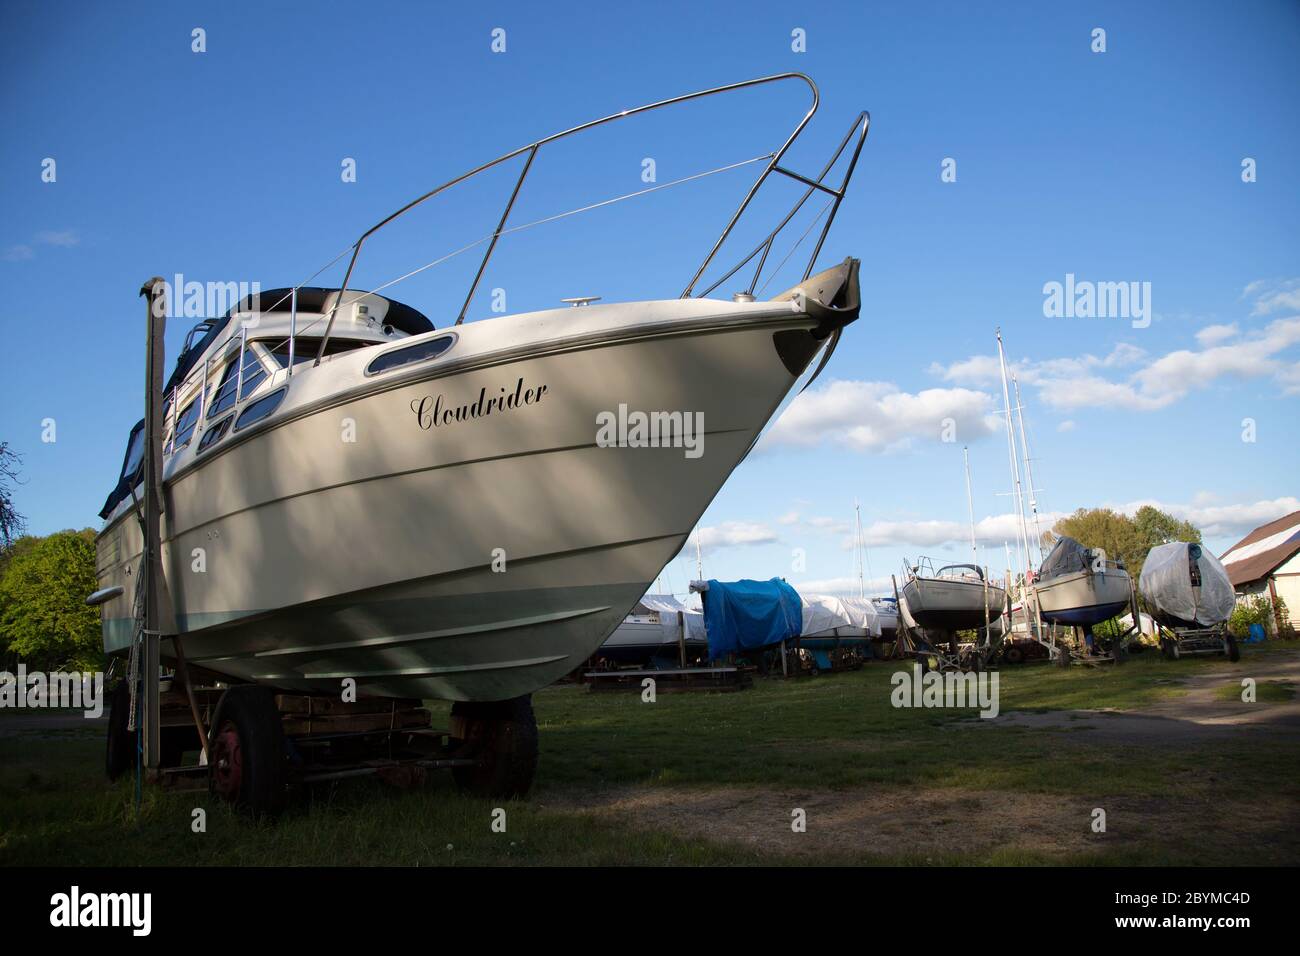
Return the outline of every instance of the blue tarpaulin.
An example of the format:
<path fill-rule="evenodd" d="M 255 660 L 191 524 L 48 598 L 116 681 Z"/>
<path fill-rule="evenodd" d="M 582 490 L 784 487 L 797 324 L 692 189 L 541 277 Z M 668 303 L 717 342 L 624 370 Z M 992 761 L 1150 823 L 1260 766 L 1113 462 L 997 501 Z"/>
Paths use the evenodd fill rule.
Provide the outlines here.
<path fill-rule="evenodd" d="M 710 579 L 702 596 L 710 660 L 717 660 L 731 653 L 760 648 L 798 637 L 802 629 L 802 603 L 796 591 L 782 579 L 776 578 L 769 581 L 744 580 L 725 583 Z"/>

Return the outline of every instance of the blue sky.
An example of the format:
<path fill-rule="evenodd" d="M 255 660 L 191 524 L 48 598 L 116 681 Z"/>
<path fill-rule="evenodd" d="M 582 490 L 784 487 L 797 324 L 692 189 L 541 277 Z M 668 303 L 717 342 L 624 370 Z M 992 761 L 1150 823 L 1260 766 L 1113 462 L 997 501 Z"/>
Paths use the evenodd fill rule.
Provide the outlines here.
<path fill-rule="evenodd" d="M 153 273 L 278 286 L 301 281 L 384 214 L 438 182 L 527 141 L 607 112 L 704 87 L 791 69 L 813 76 L 823 102 L 791 165 L 813 171 L 860 108 L 873 112 L 872 135 L 821 262 L 861 257 L 864 309 L 821 379 L 731 480 L 702 521 L 705 574 L 719 578 L 786 576 L 796 583 L 842 588 L 854 565 L 845 537 L 858 499 L 876 579 L 896 570 L 902 556 L 966 557 L 961 444 L 969 443 L 985 560 L 1001 568 L 1010 482 L 998 382 L 987 374 L 999 325 L 1022 382 L 1042 511 L 1155 502 L 1199 523 L 1219 550 L 1259 523 L 1295 509 L 1300 358 L 1300 4 L 1262 1 L 1239 3 L 810 4 L 590 5 L 6 3 L 1 18 L 0 271 L 6 341 L 0 375 L 0 436 L 25 456 L 18 504 L 35 532 L 95 524 L 141 402 L 141 283 Z M 599 294 L 610 300 L 676 296 L 753 174 L 753 166 L 506 242 L 486 284 L 509 290 L 512 311 L 553 305 L 561 295 Z M 641 159 L 654 156 L 661 182 L 753 157 L 776 145 L 802 109 L 797 90 L 774 90 L 632 129 L 631 122 L 540 169 L 517 222 L 640 188 Z M 413 224 L 365 264 L 380 282 L 479 234 L 500 208 L 501 179 Z M 1150 282 L 1153 320 L 1045 317 L 1043 285 L 1070 275 L 1097 282 Z M 466 284 L 454 268 L 391 290 L 443 324 Z M 669 566 L 664 585 L 681 592 L 694 568 L 694 548 Z M 957 442 L 940 441 L 941 418 L 958 422 Z M 357 160 L 357 182 L 340 181 L 342 158 Z M 206 29 L 207 53 L 191 52 L 193 28 Z M 43 158 L 57 160 L 57 182 L 41 182 Z M 495 27 L 506 30 L 506 53 L 489 49 Z M 793 29 L 806 30 L 807 52 L 791 51 Z M 40 441 L 45 418 L 57 422 L 57 442 Z M 956 182 L 940 180 L 944 159 L 956 160 Z M 189 324 L 168 329 L 172 357 Z M 1244 158 L 1255 160 L 1256 182 L 1241 181 Z M 1096 27 L 1106 30 L 1106 52 L 1091 51 Z M 805 571 L 791 569 L 793 549 L 807 552 Z M 1254 420 L 1255 442 L 1243 441 L 1243 419 Z"/>

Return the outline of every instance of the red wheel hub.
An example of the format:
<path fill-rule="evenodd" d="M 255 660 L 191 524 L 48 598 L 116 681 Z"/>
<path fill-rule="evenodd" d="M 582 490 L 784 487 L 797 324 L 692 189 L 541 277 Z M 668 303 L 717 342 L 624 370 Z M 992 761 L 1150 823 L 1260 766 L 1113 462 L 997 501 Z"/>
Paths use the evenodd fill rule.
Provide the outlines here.
<path fill-rule="evenodd" d="M 232 802 L 238 799 L 242 778 L 242 753 L 238 731 L 233 722 L 227 721 L 221 725 L 211 743 L 212 768 L 211 772 L 214 791 L 224 799 Z"/>

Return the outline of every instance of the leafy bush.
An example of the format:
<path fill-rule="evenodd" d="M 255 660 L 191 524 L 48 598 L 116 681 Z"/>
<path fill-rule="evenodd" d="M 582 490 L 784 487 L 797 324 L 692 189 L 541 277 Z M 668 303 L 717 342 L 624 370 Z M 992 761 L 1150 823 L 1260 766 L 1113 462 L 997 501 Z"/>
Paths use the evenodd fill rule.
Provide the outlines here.
<path fill-rule="evenodd" d="M 1267 633 L 1271 633 L 1275 627 L 1273 607 L 1269 601 L 1261 596 L 1246 598 L 1238 602 L 1228 621 L 1229 630 L 1236 638 L 1245 638 L 1249 633 L 1250 624 L 1261 624 Z M 1278 602 L 1279 615 L 1285 624 L 1288 620 L 1285 604 L 1279 597 Z"/>

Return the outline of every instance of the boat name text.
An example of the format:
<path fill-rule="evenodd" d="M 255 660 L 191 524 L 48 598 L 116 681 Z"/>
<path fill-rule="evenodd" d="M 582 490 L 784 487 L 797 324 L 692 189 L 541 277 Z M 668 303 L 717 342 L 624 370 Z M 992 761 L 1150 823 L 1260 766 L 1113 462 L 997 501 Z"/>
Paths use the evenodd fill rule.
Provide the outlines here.
<path fill-rule="evenodd" d="M 500 412 L 537 404 L 548 391 L 546 384 L 525 388 L 523 379 L 519 378 L 512 392 L 503 386 L 499 390 L 499 394 L 489 397 L 486 387 L 481 388 L 476 401 L 458 405 L 450 405 L 443 395 L 431 396 L 427 395 L 410 401 L 410 407 L 416 418 L 418 426 L 424 430 L 460 422 L 484 418 L 495 412 Z"/>

